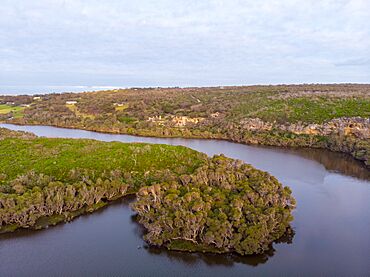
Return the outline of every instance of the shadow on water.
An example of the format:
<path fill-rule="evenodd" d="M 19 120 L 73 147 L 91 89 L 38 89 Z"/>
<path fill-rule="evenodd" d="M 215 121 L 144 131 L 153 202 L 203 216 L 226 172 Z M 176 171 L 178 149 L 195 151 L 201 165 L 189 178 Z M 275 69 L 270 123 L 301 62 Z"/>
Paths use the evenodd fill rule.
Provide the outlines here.
<path fill-rule="evenodd" d="M 255 255 L 242 256 L 235 254 L 223 254 L 201 253 L 189 253 L 178 251 L 170 251 L 166 249 L 146 246 L 148 253 L 155 255 L 164 256 L 171 260 L 174 260 L 178 262 L 181 262 L 189 266 L 197 264 L 201 261 L 210 266 L 217 266 L 222 265 L 227 267 L 231 267 L 235 264 L 243 264 L 255 267 L 259 265 L 264 264 L 274 255 L 276 251 L 272 244 L 267 251 L 261 254 Z M 280 242 L 276 241 L 275 243 L 286 243 L 290 244 L 293 242 L 294 232 L 292 232 Z"/>
<path fill-rule="evenodd" d="M 331 172 L 335 172 L 344 175 L 364 180 L 370 180 L 370 171 L 366 167 L 362 161 L 356 160 L 348 154 L 342 153 L 334 152 L 324 149 L 295 148 L 284 148 L 270 147 L 278 152 L 288 153 L 292 154 L 311 160 L 316 161 L 324 166 L 327 171 Z M 263 148 L 271 148 L 269 147 L 263 146 Z"/>

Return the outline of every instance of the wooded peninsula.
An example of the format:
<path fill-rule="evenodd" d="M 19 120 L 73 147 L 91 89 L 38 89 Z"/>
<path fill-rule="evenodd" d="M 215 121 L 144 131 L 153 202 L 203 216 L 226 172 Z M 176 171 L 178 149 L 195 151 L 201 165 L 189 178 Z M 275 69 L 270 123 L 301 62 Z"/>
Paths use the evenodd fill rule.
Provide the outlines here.
<path fill-rule="evenodd" d="M 139 222 L 143 224 L 147 230 L 145 238 L 151 245 L 162 246 L 179 250 L 217 252 L 236 252 L 243 255 L 263 252 L 275 241 L 289 231 L 289 224 L 292 220 L 291 210 L 296 206 L 289 187 L 284 187 L 272 176 L 240 161 L 227 158 L 221 155 L 210 158 L 205 154 L 180 146 L 175 146 L 135 143 L 101 142 L 92 140 L 39 138 L 29 133 L 12 131 L 0 128 L 0 232 L 9 232 L 21 228 L 29 228 L 38 229 L 64 221 L 68 221 L 85 212 L 91 212 L 105 205 L 109 202 L 129 194 L 137 193 L 137 200 L 132 206 L 139 216 Z"/>

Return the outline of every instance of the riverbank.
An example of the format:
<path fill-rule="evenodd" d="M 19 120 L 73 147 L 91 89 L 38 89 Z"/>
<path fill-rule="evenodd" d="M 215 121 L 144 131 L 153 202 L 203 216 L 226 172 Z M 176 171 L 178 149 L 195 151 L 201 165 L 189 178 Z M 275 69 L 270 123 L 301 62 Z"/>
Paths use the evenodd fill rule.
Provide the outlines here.
<path fill-rule="evenodd" d="M 80 127 L 72 125 L 47 124 L 44 126 L 51 126 L 61 128 L 83 130 L 111 134 L 122 134 L 143 137 L 174 138 L 199 139 L 208 139 L 221 140 L 250 145 L 254 145 L 271 146 L 287 148 L 305 148 L 326 149 L 330 151 L 347 154 L 353 158 L 364 163 L 367 168 L 370 169 L 370 141 L 368 137 L 370 130 L 370 120 L 360 120 L 364 121 L 363 126 L 365 134 L 361 134 L 361 138 L 355 136 L 347 129 L 347 134 L 344 134 L 344 127 L 334 134 L 329 135 L 313 134 L 304 133 L 300 134 L 280 130 L 268 131 L 247 131 L 233 126 L 229 126 L 228 130 L 215 134 L 207 132 L 192 131 L 175 128 L 166 128 L 159 132 L 154 133 L 150 130 L 129 130 L 131 131 L 116 129 L 108 129 L 105 127 L 88 127 L 84 126 Z M 19 121 L 11 121 L 11 124 L 23 126 L 28 125 L 44 125 L 39 123 L 23 123 Z M 350 119 L 346 124 L 352 126 Z M 7 123 L 6 120 L 1 123 Z"/>
<path fill-rule="evenodd" d="M 121 89 L 81 93 L 48 94 L 33 96 L 22 95 L 18 96 L 0 96 L 0 102 L 5 108 L 0 115 L 0 121 L 7 123 L 31 125 L 41 125 L 80 129 L 100 132 L 151 137 L 220 139 L 252 145 L 265 145 L 283 147 L 303 147 L 323 149 L 345 153 L 362 162 L 369 168 L 370 150 L 370 85 L 344 84 L 346 85 L 299 85 L 189 88 L 147 88 Z"/>
<path fill-rule="evenodd" d="M 22 131 L 28 134 L 35 134 L 40 137 L 67 138 L 73 138 L 92 139 L 104 141 L 115 141 L 132 142 L 151 143 L 175 145 L 181 145 L 185 146 L 192 145 L 190 148 L 204 153 L 205 149 L 199 148 L 198 144 L 204 145 L 216 143 L 216 144 L 225 145 L 217 154 L 221 154 L 227 151 L 226 147 L 230 148 L 239 145 L 243 146 L 243 148 L 258 149 L 262 151 L 269 149 L 273 150 L 272 154 L 276 152 L 285 153 L 289 153 L 300 156 L 304 158 L 319 162 L 329 171 L 338 172 L 345 175 L 367 180 L 370 179 L 370 172 L 364 163 L 347 154 L 323 149 L 292 147 L 283 147 L 256 145 L 250 145 L 232 142 L 227 140 L 215 139 L 165 138 L 137 136 L 122 134 L 117 134 L 98 132 L 78 129 L 39 125 L 26 125 L 4 124 L 0 124 L 0 127 L 15 131 Z M 213 155 L 211 152 L 206 154 Z M 274 175 L 278 174 L 275 171 Z"/>
<path fill-rule="evenodd" d="M 134 217 L 135 213 L 131 210 L 126 200 L 114 202 L 90 214 L 77 218 L 70 224 L 59 224 L 44 231 L 23 230 L 1 236 L 0 256 L 4 259 L 0 272 L 5 276 L 13 274 L 25 275 L 30 274 L 57 275 L 61 272 L 72 275 L 78 273 L 119 275 L 121 271 L 133 275 L 170 275 L 174 270 L 189 275 L 205 274 L 217 276 L 228 275 L 283 274 L 288 271 L 297 276 L 303 269 L 307 274 L 316 275 L 325 272 L 332 275 L 350 274 L 362 275 L 369 271 L 368 262 L 369 250 L 364 241 L 368 240 L 367 226 L 370 219 L 367 208 L 370 197 L 369 180 L 358 175 L 358 170 L 366 170 L 361 164 L 342 155 L 326 151 L 295 151 L 282 148 L 249 146 L 222 141 L 173 139 L 144 138 L 96 133 L 92 132 L 41 126 L 8 126 L 12 129 L 32 132 L 40 136 L 79 138 L 86 138 L 105 141 L 138 142 L 175 145 L 183 145 L 211 156 L 222 153 L 232 158 L 239 159 L 273 175 L 281 182 L 290 186 L 297 201 L 297 207 L 292 224 L 295 234 L 294 238 L 283 243 L 273 243 L 272 249 L 260 256 L 218 255 L 169 251 L 163 248 L 145 247 L 142 237 L 145 233 Z M 314 157 L 306 156 L 315 153 Z"/>

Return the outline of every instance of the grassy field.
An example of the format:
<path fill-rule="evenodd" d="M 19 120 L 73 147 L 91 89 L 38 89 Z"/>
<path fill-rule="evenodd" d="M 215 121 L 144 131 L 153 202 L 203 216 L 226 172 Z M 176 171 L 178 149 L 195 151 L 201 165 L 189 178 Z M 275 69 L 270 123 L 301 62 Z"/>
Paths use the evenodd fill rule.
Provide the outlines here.
<path fill-rule="evenodd" d="M 165 169 L 178 174 L 188 174 L 195 170 L 206 159 L 206 155 L 184 147 L 178 146 L 139 144 L 140 143 L 128 144 L 116 142 L 107 143 L 90 140 L 56 139 L 39 138 L 30 140 L 12 139 L 6 139 L 1 141 L 0 146 L 0 173 L 8 176 L 2 180 L 4 184 L 31 170 L 40 173 L 51 176 L 56 180 L 64 181 L 68 179 L 68 175 L 73 168 L 86 169 L 94 172 L 94 175 L 99 176 L 104 172 L 118 169 L 130 172 L 137 172 L 143 175 L 151 172 Z"/>
<path fill-rule="evenodd" d="M 0 114 L 6 114 L 11 113 L 13 114 L 13 118 L 19 118 L 23 117 L 23 112 L 25 108 L 24 107 L 16 106 L 12 106 L 4 104 L 0 104 Z"/>

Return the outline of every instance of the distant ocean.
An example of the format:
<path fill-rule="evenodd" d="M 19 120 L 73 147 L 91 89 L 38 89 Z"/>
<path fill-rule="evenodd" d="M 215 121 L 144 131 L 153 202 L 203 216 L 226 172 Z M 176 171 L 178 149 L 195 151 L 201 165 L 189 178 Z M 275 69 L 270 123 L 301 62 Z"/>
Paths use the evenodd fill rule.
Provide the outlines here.
<path fill-rule="evenodd" d="M 19 86 L 4 86 L 0 85 L 0 95 L 19 95 L 26 94 L 30 95 L 39 94 L 53 93 L 72 92 L 96 91 L 101 90 L 106 90 L 122 88 L 124 87 L 108 86 L 82 86 L 84 85 L 78 86 L 25 86 L 27 85 Z"/>

